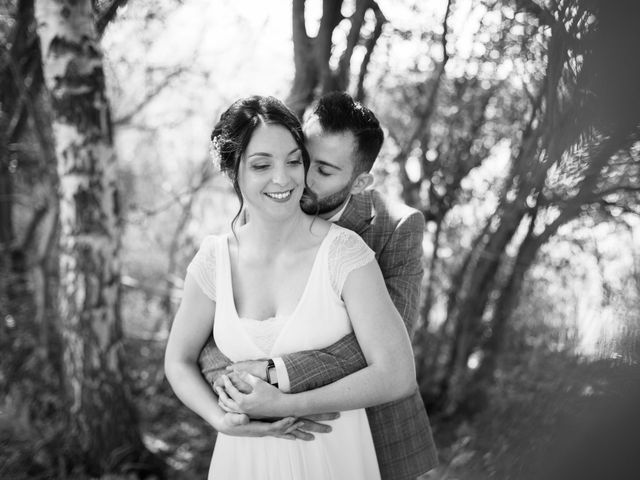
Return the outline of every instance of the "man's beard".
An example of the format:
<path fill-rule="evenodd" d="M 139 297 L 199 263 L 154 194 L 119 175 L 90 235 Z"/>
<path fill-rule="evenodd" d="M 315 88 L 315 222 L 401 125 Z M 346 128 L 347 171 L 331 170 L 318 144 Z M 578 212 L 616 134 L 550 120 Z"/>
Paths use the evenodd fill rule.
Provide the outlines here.
<path fill-rule="evenodd" d="M 316 214 L 320 215 L 328 213 L 336 209 L 342 205 L 349 196 L 352 186 L 350 182 L 344 189 L 320 199 L 314 200 L 312 197 L 305 194 L 302 196 L 300 204 L 302 209 L 305 213 L 313 215 Z"/>

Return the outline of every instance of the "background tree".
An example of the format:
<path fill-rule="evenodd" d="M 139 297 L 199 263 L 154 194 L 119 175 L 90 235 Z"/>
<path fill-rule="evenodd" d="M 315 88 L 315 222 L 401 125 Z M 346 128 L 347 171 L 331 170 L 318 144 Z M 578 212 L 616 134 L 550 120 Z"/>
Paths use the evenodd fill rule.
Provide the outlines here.
<path fill-rule="evenodd" d="M 300 118 L 308 105 L 321 94 L 337 90 L 348 90 L 352 74 L 352 61 L 355 48 L 361 44 L 365 47 L 365 52 L 360 63 L 357 79 L 357 98 L 363 99 L 365 94 L 363 85 L 373 50 L 381 34 L 386 18 L 375 0 L 356 0 L 349 5 L 354 10 L 347 18 L 342 14 L 344 0 L 322 0 L 322 16 L 316 37 L 310 37 L 307 31 L 305 11 L 306 0 L 294 0 L 292 10 L 293 42 L 295 73 L 292 87 L 286 102 Z M 343 20 L 349 23 L 342 46 L 335 45 L 334 35 Z M 373 28 L 367 33 L 367 24 L 373 24 Z M 342 52 L 338 55 L 339 48 Z"/>
<path fill-rule="evenodd" d="M 111 120 L 105 90 L 102 56 L 94 23 L 91 2 L 41 1 L 36 2 L 36 16 L 43 57 L 44 78 L 51 96 L 58 177 L 60 182 L 60 284 L 59 307 L 64 347 L 64 375 L 69 401 L 69 436 L 86 469 L 93 475 L 125 468 L 148 468 L 149 455 L 143 445 L 137 427 L 137 417 L 130 399 L 122 362 L 122 331 L 119 313 L 119 255 L 120 237 L 118 189 L 116 183 L 116 158 L 112 143 Z"/>
<path fill-rule="evenodd" d="M 619 86 L 620 97 L 612 99 L 602 77 L 610 72 L 612 82 L 621 75 L 609 61 L 603 69 L 604 58 L 626 58 L 629 27 L 607 7 L 596 2 L 564 2 L 542 6 L 528 2 L 517 2 L 516 6 L 526 15 L 526 24 L 539 26 L 520 40 L 533 42 L 528 48 L 538 55 L 546 73 L 525 86 L 531 99 L 526 122 L 512 139 L 512 157 L 496 210 L 488 218 L 463 260 L 452 274 L 449 289 L 446 320 L 440 328 L 445 337 L 420 348 L 434 353 L 422 357 L 421 368 L 424 392 L 431 403 L 452 415 L 462 405 L 474 411 L 483 405 L 482 398 L 493 375 L 508 319 L 516 307 L 524 276 L 533 263 L 540 247 L 556 233 L 558 228 L 583 214 L 588 205 L 601 205 L 607 195 L 618 195 L 614 207 L 631 208 L 619 194 L 638 189 L 637 165 L 629 156 L 638 134 L 638 118 L 625 107 L 638 104 L 638 96 L 626 82 Z M 429 159 L 424 143 L 418 145 L 423 156 L 422 174 L 428 173 L 416 183 L 429 186 L 429 208 L 435 210 L 430 219 L 436 219 L 435 240 L 440 234 L 439 214 L 459 189 L 461 180 L 486 157 L 487 151 L 459 138 L 450 143 L 442 137 L 436 138 L 427 130 L 423 135 L 432 143 L 433 158 Z M 484 94 L 472 102 L 481 116 L 475 122 L 471 116 L 468 138 L 473 141 L 477 134 L 492 139 L 483 115 L 495 94 L 495 88 L 486 85 Z M 512 21 L 499 23 L 505 29 L 499 37 L 497 46 L 508 46 Z M 469 360 L 475 353 L 480 359 L 480 368 L 469 368 Z M 445 155 L 454 143 L 463 147 L 454 157 Z M 427 305 L 423 312 L 429 313 L 432 294 L 427 294 Z M 515 242 L 517 253 L 512 257 L 507 251 Z M 613 31 L 612 25 L 622 26 L 622 34 Z M 465 131 L 464 127 L 450 131 L 450 135 Z M 635 78 L 637 71 L 622 76 Z M 400 150 L 403 159 L 409 148 Z M 466 101 L 455 110 L 460 112 Z M 603 118 L 600 112 L 610 112 Z M 435 86 L 441 77 L 437 74 Z"/>
<path fill-rule="evenodd" d="M 11 296 L 18 295 L 28 299 L 29 295 L 25 288 L 30 270 L 34 272 L 41 286 L 37 291 L 35 316 L 43 337 L 43 344 L 47 344 L 49 326 L 43 319 L 53 303 L 50 293 L 55 272 L 50 253 L 55 242 L 56 218 L 56 205 L 48 200 L 55 195 L 56 176 L 52 161 L 54 157 L 49 114 L 46 95 L 42 90 L 43 83 L 38 39 L 35 30 L 32 0 L 21 0 L 8 7 L 6 16 L 15 20 L 2 38 L 6 40 L 2 50 L 2 69 L 0 73 L 2 96 L 0 118 L 2 136 L 0 162 L 2 166 L 0 204 L 0 221 L 2 234 L 1 249 L 11 279 L 6 290 Z"/>

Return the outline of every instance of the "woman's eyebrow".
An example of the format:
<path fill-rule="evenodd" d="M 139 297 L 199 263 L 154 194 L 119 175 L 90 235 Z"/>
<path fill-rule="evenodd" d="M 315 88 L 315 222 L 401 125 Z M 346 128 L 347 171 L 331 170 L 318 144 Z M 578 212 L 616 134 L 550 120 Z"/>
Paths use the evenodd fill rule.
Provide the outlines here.
<path fill-rule="evenodd" d="M 272 157 L 272 154 L 267 152 L 256 152 L 251 154 L 246 158 L 251 158 L 257 156 L 268 157 Z"/>
<path fill-rule="evenodd" d="M 266 152 L 255 152 L 251 154 L 246 158 L 251 158 L 257 156 L 268 157 L 272 157 L 274 156 L 270 153 Z M 287 156 L 288 156 L 301 150 L 300 149 L 299 147 L 296 147 L 287 154 Z"/>

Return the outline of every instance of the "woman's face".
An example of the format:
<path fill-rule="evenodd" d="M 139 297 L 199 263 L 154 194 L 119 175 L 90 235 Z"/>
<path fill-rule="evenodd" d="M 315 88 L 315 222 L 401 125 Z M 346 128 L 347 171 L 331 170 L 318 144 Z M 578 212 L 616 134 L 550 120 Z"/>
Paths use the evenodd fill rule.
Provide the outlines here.
<path fill-rule="evenodd" d="M 285 127 L 275 124 L 261 124 L 254 131 L 245 151 L 242 156 L 238 174 L 238 181 L 245 205 L 249 211 L 250 218 L 254 215 L 261 215 L 267 218 L 282 219 L 300 211 L 300 201 L 305 185 L 305 175 L 301 151 L 290 132 Z"/>

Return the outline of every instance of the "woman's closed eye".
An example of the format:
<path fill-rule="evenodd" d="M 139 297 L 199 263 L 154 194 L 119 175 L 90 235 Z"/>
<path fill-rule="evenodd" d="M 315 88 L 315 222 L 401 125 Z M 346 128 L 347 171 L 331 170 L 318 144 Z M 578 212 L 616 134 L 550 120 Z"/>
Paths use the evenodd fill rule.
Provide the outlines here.
<path fill-rule="evenodd" d="M 302 158 L 300 154 L 298 154 L 296 155 L 291 157 L 288 162 L 289 165 L 297 166 L 298 165 L 302 165 L 303 163 Z"/>
<path fill-rule="evenodd" d="M 268 169 L 270 166 L 270 164 L 264 163 L 255 163 L 251 165 L 251 169 L 256 171 L 260 171 Z"/>

